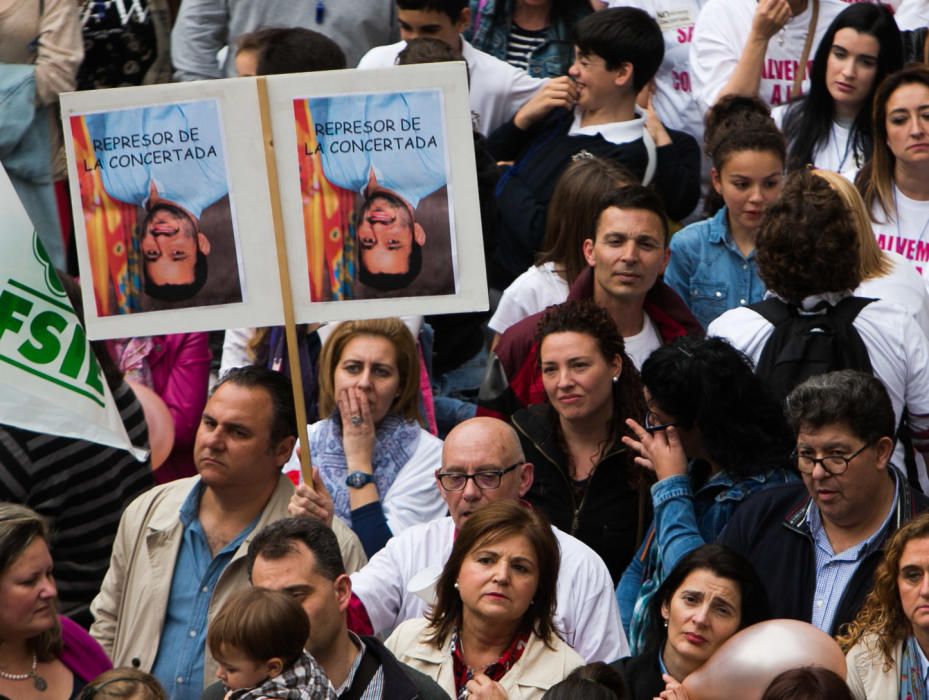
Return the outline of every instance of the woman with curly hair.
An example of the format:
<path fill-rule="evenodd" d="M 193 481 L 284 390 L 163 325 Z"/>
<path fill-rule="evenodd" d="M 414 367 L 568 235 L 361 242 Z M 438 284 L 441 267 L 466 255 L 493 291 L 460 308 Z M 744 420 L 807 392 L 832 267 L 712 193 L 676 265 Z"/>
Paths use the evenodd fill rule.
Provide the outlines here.
<path fill-rule="evenodd" d="M 923 513 L 899 529 L 887 544 L 884 556 L 875 573 L 874 587 L 854 621 L 846 627 L 838 641 L 847 655 L 847 682 L 856 700 L 875 698 L 926 698 L 926 690 L 921 661 L 929 652 L 929 529 L 929 514 Z"/>
<path fill-rule="evenodd" d="M 526 499 L 549 517 L 553 525 L 585 542 L 605 560 L 615 583 L 634 552 L 650 515 L 642 473 L 620 441 L 626 417 L 642 415 L 645 409 L 638 372 L 625 353 L 622 336 L 606 311 L 590 300 L 572 301 L 549 308 L 540 319 L 536 335 L 543 384 L 549 403 L 532 405 L 513 414 L 511 421 L 518 434 L 527 460 L 535 466 L 534 479 Z"/>
<path fill-rule="evenodd" d="M 650 489 L 655 516 L 644 542 L 624 573 L 616 592 L 633 654 L 642 651 L 650 621 L 649 604 L 655 592 L 680 559 L 702 545 L 714 541 L 742 502 L 757 491 L 797 480 L 787 468 L 793 440 L 780 406 L 756 375 L 746 357 L 721 339 L 696 340 L 684 338 L 656 350 L 642 366 L 646 408 L 639 418 L 626 420 L 631 434 L 621 440 L 636 457 L 638 466 L 654 471 L 657 481 Z"/>
<path fill-rule="evenodd" d="M 787 312 L 808 317 L 825 314 L 855 294 L 862 282 L 861 247 L 854 217 L 840 194 L 822 177 L 807 169 L 788 174 L 779 199 L 768 209 L 760 229 L 756 251 L 759 273 L 768 288 L 768 297 L 776 297 Z M 898 426 L 906 409 L 914 447 L 919 452 L 929 456 L 929 341 L 916 322 L 912 312 L 891 301 L 876 299 L 864 305 L 852 319 L 851 326 L 860 338 L 868 355 L 871 373 L 885 385 L 891 398 Z M 726 339 L 757 365 L 776 328 L 770 319 L 752 306 L 728 311 L 709 325 L 708 334 Z M 929 478 L 924 469 L 909 458 L 911 451 L 898 439 L 892 463 L 906 472 L 911 482 L 929 489 Z M 865 298 L 874 298 L 869 291 Z"/>

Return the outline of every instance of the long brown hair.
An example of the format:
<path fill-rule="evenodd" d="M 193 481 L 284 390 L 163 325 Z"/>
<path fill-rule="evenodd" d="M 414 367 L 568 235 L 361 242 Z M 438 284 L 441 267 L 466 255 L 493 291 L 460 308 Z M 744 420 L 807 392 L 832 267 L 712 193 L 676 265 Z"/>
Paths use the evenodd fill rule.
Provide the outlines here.
<path fill-rule="evenodd" d="M 49 529 L 45 519 L 34 511 L 24 506 L 11 503 L 0 503 L 0 574 L 5 573 L 37 538 L 48 544 L 49 540 Z M 53 627 L 28 640 L 27 644 L 40 661 L 51 661 L 59 655 L 62 647 L 60 626 L 56 615 Z"/>
<path fill-rule="evenodd" d="M 922 513 L 898 530 L 889 541 L 885 549 L 883 558 L 875 570 L 874 585 L 854 621 L 846 625 L 837 639 L 844 653 L 868 635 L 869 647 L 872 653 L 880 652 L 884 661 L 884 672 L 888 671 L 895 665 L 893 654 L 896 643 L 907 638 L 912 632 L 912 624 L 904 614 L 897 580 L 903 551 L 910 541 L 929 538 L 929 513 Z"/>
<path fill-rule="evenodd" d="M 559 178 L 550 201 L 546 222 L 546 230 L 541 252 L 537 256 L 538 266 L 551 261 L 570 285 L 587 266 L 583 253 L 583 240 L 593 237 L 601 210 L 597 205 L 603 196 L 623 185 L 635 183 L 636 179 L 622 165 L 583 153 L 575 157 Z"/>
<path fill-rule="evenodd" d="M 548 646 L 552 648 L 556 632 L 553 619 L 556 603 L 556 586 L 561 563 L 559 547 L 551 526 L 542 513 L 512 501 L 489 503 L 467 518 L 454 543 L 452 550 L 436 586 L 437 596 L 435 605 L 427 615 L 430 632 L 425 641 L 438 648 L 442 647 L 454 628 L 462 625 L 463 603 L 456 586 L 461 567 L 467 556 L 477 548 L 514 536 L 524 536 L 533 547 L 537 560 L 539 576 L 537 589 L 522 621 L 520 631 L 532 631 Z"/>
<path fill-rule="evenodd" d="M 873 219 L 875 204 L 879 204 L 886 217 L 896 216 L 896 210 L 893 191 L 894 187 L 896 158 L 887 144 L 887 105 L 892 94 L 901 87 L 911 84 L 921 84 L 929 88 L 929 66 L 921 64 L 914 64 L 888 76 L 880 85 L 874 97 L 872 122 L 873 138 L 872 157 L 859 172 L 855 180 L 856 185 L 861 193 L 865 204 Z"/>

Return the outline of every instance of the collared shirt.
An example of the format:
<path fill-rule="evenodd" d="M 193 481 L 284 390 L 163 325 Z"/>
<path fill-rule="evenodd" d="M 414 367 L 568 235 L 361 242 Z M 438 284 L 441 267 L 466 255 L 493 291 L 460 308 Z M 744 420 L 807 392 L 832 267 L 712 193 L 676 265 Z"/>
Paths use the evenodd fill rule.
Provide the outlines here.
<path fill-rule="evenodd" d="M 674 235 L 670 242 L 671 255 L 663 280 L 677 292 L 704 327 L 727 310 L 761 301 L 764 297 L 765 287 L 758 274 L 754 251 L 745 256 L 731 238 L 727 219 L 728 211 L 724 206 L 713 218 L 691 224 Z"/>
<path fill-rule="evenodd" d="M 816 584 L 812 608 L 811 623 L 827 633 L 831 630 L 833 619 L 847 585 L 855 573 L 861 561 L 872 552 L 881 546 L 884 532 L 896 511 L 900 485 L 894 469 L 890 471 L 894 478 L 895 489 L 893 502 L 881 526 L 868 539 L 836 555 L 829 540 L 818 509 L 811 500 L 806 516 L 806 522 L 813 539 L 816 562 Z"/>
<path fill-rule="evenodd" d="M 591 136 L 599 134 L 603 139 L 613 144 L 624 144 L 643 138 L 645 120 L 643 115 L 637 112 L 633 119 L 617 122 L 612 122 L 587 126 L 582 126 L 583 110 L 577 107 L 574 110 L 574 117 L 568 132 L 569 137 L 583 135 Z"/>
<path fill-rule="evenodd" d="M 366 646 L 361 638 L 349 629 L 348 633 L 352 641 L 358 649 L 352 665 L 342 685 L 335 689 L 337 695 L 340 697 L 351 688 L 352 683 L 360 666 L 366 650 Z M 360 700 L 381 700 L 383 693 L 384 679 L 383 666 L 379 664 L 377 670 L 371 679 L 360 697 Z"/>
<path fill-rule="evenodd" d="M 159 647 L 152 670 L 172 700 L 198 700 L 203 690 L 204 672 L 204 658 L 210 601 L 217 582 L 238 548 L 258 522 L 257 517 L 214 557 L 198 517 L 200 500 L 204 486 L 199 481 L 186 498 L 179 511 L 179 518 L 184 527 L 183 537 L 174 569 L 169 597 Z"/>

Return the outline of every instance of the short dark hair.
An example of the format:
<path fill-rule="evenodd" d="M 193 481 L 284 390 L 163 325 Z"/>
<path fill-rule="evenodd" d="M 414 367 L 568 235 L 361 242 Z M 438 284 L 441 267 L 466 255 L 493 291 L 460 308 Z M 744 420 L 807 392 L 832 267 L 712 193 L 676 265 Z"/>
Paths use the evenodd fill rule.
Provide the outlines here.
<path fill-rule="evenodd" d="M 860 285 L 859 244 L 855 221 L 840 195 L 823 179 L 802 168 L 788 175 L 780 195 L 765 211 L 756 242 L 756 258 L 759 275 L 768 289 L 792 304 L 798 304 L 806 297 L 816 294 L 854 290 Z"/>
<path fill-rule="evenodd" d="M 425 11 L 440 12 L 448 16 L 454 24 L 458 21 L 462 12 L 467 8 L 469 4 L 468 0 L 397 0 L 397 7 L 401 10 Z"/>
<path fill-rule="evenodd" d="M 285 666 L 291 665 L 302 655 L 310 630 L 310 623 L 304 609 L 290 594 L 257 587 L 242 590 L 230 597 L 222 606 L 208 626 L 207 642 L 213 657 L 221 657 L 224 649 L 232 648 L 244 652 L 252 661 L 266 661 L 275 657 L 281 658 Z"/>
<path fill-rule="evenodd" d="M 700 570 L 706 570 L 718 577 L 727 579 L 737 584 L 741 595 L 741 604 L 739 630 L 770 618 L 769 601 L 763 584 L 752 564 L 740 554 L 725 546 L 713 543 L 704 545 L 692 551 L 680 560 L 657 589 L 648 605 L 648 617 L 644 643 L 645 653 L 660 653 L 667 638 L 667 632 L 661 612 L 662 606 L 669 605 L 675 593 L 691 573 Z"/>
<path fill-rule="evenodd" d="M 679 338 L 671 344 L 658 347 L 642 365 L 642 381 L 656 404 L 682 427 L 696 427 L 700 432 L 704 448 L 711 459 L 723 469 L 735 476 L 747 476 L 786 466 L 793 446 L 793 438 L 783 415 L 782 407 L 763 381 L 755 374 L 751 360 L 723 339 Z"/>
<path fill-rule="evenodd" d="M 543 513 L 515 502 L 506 501 L 491 503 L 480 508 L 468 518 L 456 537 L 452 550 L 436 585 L 436 603 L 427 615 L 430 633 L 426 640 L 437 647 L 442 647 L 454 627 L 462 625 L 463 603 L 455 586 L 462 564 L 469 553 L 479 546 L 488 545 L 505 538 L 522 535 L 531 543 L 538 561 L 538 586 L 531 603 L 522 620 L 521 631 L 533 631 L 547 646 L 552 646 L 555 629 L 553 619 L 556 602 L 556 587 L 561 562 L 559 546 L 551 526 Z"/>
<path fill-rule="evenodd" d="M 274 445 L 284 439 L 297 436 L 297 423 L 291 381 L 281 373 L 256 365 L 249 365 L 230 369 L 222 376 L 211 392 L 211 396 L 224 384 L 229 383 L 246 388 L 260 388 L 267 392 L 271 400 L 273 412 L 270 439 Z"/>
<path fill-rule="evenodd" d="M 269 75 L 343 69 L 348 65 L 344 52 L 332 39 L 316 31 L 299 27 L 266 27 L 239 36 L 236 41 L 237 52 L 246 51 L 256 51 L 256 75 Z"/>
<path fill-rule="evenodd" d="M 586 700 L 625 700 L 630 697 L 627 686 L 622 674 L 611 666 L 599 660 L 576 668 L 563 680 L 549 688 L 542 697 L 542 700 L 575 700 L 579 698 Z"/>
<path fill-rule="evenodd" d="M 297 543 L 303 543 L 314 556 L 316 573 L 331 581 L 346 573 L 345 566 L 336 536 L 330 528 L 320 521 L 312 518 L 284 518 L 269 524 L 263 528 L 252 538 L 247 551 L 247 570 L 250 581 L 257 556 L 272 561 L 282 559 L 297 552 Z"/>
<path fill-rule="evenodd" d="M 392 291 L 406 287 L 418 277 L 422 267 L 422 247 L 414 238 L 410 255 L 408 271 L 404 273 L 372 273 L 368 270 L 363 261 L 363 252 L 359 244 L 358 259 L 358 277 L 360 282 L 368 286 L 381 291 Z M 359 225 L 365 213 L 375 199 L 385 199 L 393 206 L 403 210 L 409 215 L 411 232 L 413 232 L 415 221 L 414 213 L 401 198 L 391 193 L 380 189 L 369 192 L 359 212 Z"/>
<path fill-rule="evenodd" d="M 583 241 L 595 231 L 600 212 L 596 208 L 600 198 L 624 184 L 636 183 L 637 179 L 621 164 L 594 156 L 587 152 L 581 152 L 572 157 L 572 161 L 560 174 L 548 206 L 545 228 L 545 237 L 536 263 L 540 265 L 551 261 L 571 285 L 579 274 L 588 267 L 583 252 Z"/>
<path fill-rule="evenodd" d="M 853 696 L 845 680 L 834 671 L 820 666 L 810 666 L 806 667 L 790 669 L 779 674 L 770 683 L 762 696 L 761 700 L 820 700 L 824 698 L 831 700 L 853 700 Z"/>
<path fill-rule="evenodd" d="M 194 280 L 188 284 L 158 284 L 150 279 L 144 257 L 142 266 L 144 279 L 144 291 L 149 297 L 165 301 L 180 301 L 189 299 L 198 293 L 206 283 L 208 276 L 207 256 L 200 249 L 199 245 L 196 245 L 196 256 L 194 270 Z M 157 211 L 164 210 L 169 212 L 174 216 L 186 218 L 191 224 L 196 243 L 196 236 L 199 232 L 199 226 L 185 210 L 166 202 L 158 202 L 149 208 L 142 224 L 142 232 L 143 236 L 151 219 Z"/>
<path fill-rule="evenodd" d="M 405 65 L 455 61 L 463 60 L 461 53 L 450 46 L 442 40 L 431 37 L 420 37 L 406 42 L 406 46 L 400 51 L 397 57 L 397 65 Z"/>
<path fill-rule="evenodd" d="M 670 231 L 666 211 L 660 197 L 652 190 L 639 184 L 630 184 L 608 191 L 599 201 L 597 208 L 597 216 L 595 228 L 588 237 L 595 242 L 596 234 L 596 228 L 599 223 L 599 218 L 606 209 L 613 207 L 621 209 L 637 209 L 650 211 L 656 215 L 661 221 L 664 244 L 666 248 L 670 241 Z"/>
<path fill-rule="evenodd" d="M 584 55 L 596 55 L 603 59 L 608 70 L 614 70 L 624 63 L 630 63 L 633 68 L 633 90 L 637 93 L 653 79 L 664 57 L 664 41 L 660 27 L 648 13 L 640 9 L 628 7 L 616 7 L 592 13 L 576 24 L 573 34 L 573 40 L 579 52 Z"/>
<path fill-rule="evenodd" d="M 804 428 L 820 428 L 832 424 L 844 425 L 865 442 L 872 443 L 883 437 L 894 438 L 896 431 L 896 419 L 891 401 L 883 382 L 868 373 L 852 370 L 841 370 L 811 377 L 793 389 L 786 399 L 786 413 L 788 422 L 795 434 Z"/>

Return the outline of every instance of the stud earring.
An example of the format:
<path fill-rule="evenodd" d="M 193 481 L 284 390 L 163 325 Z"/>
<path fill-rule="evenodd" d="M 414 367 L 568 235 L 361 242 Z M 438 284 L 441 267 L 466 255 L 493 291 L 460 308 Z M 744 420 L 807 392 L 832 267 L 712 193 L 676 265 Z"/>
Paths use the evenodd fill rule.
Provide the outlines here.
<path fill-rule="evenodd" d="M 456 590 L 459 589 L 459 583 L 456 581 L 453 585 L 453 586 Z"/>
<path fill-rule="evenodd" d="M 612 377 L 612 382 L 613 384 L 617 384 L 619 380 L 620 375 L 616 375 Z"/>

